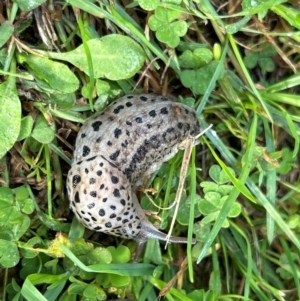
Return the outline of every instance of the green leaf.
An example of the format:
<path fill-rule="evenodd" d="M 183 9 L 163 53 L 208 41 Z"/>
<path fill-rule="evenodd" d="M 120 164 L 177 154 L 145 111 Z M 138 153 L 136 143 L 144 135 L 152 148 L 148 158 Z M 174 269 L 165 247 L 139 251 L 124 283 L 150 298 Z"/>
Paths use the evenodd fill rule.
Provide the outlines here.
<path fill-rule="evenodd" d="M 249 69 L 253 69 L 257 64 L 259 55 L 258 54 L 257 52 L 250 52 L 249 55 L 245 56 L 244 61 L 245 66 Z"/>
<path fill-rule="evenodd" d="M 19 203 L 20 205 L 20 207 L 21 211 L 25 213 L 25 214 L 29 214 L 33 213 L 33 212 L 35 209 L 35 202 L 31 199 L 27 198 L 29 199 L 24 200 Z"/>
<path fill-rule="evenodd" d="M 76 98 L 75 93 L 58 93 L 60 94 L 53 93 L 49 97 L 45 97 L 45 99 L 49 104 L 53 104 L 54 105 L 58 108 L 65 110 L 72 108 L 76 101 Z"/>
<path fill-rule="evenodd" d="M 179 10 L 169 9 L 168 9 L 164 7 L 157 7 L 157 9 L 155 11 L 155 16 L 158 20 L 166 23 L 170 23 L 174 20 L 178 18 L 180 15 L 181 14 Z"/>
<path fill-rule="evenodd" d="M 18 137 L 20 131 L 21 119 L 21 107 L 16 88 L 6 82 L 0 84 L 0 134 L 1 132 L 0 141 L 0 158 L 2 158 L 6 153 L 13 145 L 16 141 Z"/>
<path fill-rule="evenodd" d="M 205 198 L 201 199 L 200 200 L 198 203 L 198 207 L 200 212 L 205 215 L 209 214 L 219 209 L 223 205 L 219 202 L 221 201 L 221 196 L 219 193 L 215 192 L 209 192 L 205 194 Z"/>
<path fill-rule="evenodd" d="M 39 291 L 32 283 L 29 279 L 30 278 L 26 278 L 21 290 L 21 293 L 24 298 L 26 298 L 26 300 L 35 301 L 48 301 Z"/>
<path fill-rule="evenodd" d="M 161 7 L 156 7 L 155 14 L 150 17 L 148 21 L 148 24 L 151 30 L 156 31 L 156 36 L 159 41 L 166 43 L 169 47 L 173 48 L 177 47 L 180 41 L 179 37 L 183 36 L 187 33 L 188 26 L 186 22 L 182 20 L 178 21 L 172 23 L 175 19 L 179 17 L 181 13 L 179 10 L 169 9 Z"/>
<path fill-rule="evenodd" d="M 35 245 L 38 245 L 42 243 L 42 241 L 40 237 L 34 237 L 30 239 L 20 248 L 21 253 L 24 258 L 33 258 L 39 254 L 39 253 L 37 250 L 35 251 L 31 249 L 34 248 Z"/>
<path fill-rule="evenodd" d="M 179 58 L 179 62 L 181 67 L 184 68 L 199 68 L 209 63 L 213 58 L 213 54 L 209 49 L 203 48 L 198 48 L 193 51 L 189 50 L 184 51 L 182 55 Z"/>
<path fill-rule="evenodd" d="M 138 0 L 138 2 L 141 7 L 142 8 L 148 11 L 150 11 L 156 9 L 159 3 L 159 0 Z"/>
<path fill-rule="evenodd" d="M 217 68 L 218 63 L 217 61 L 213 61 L 208 64 L 196 70 L 185 70 L 180 74 L 180 78 L 183 85 L 188 88 L 191 88 L 194 93 L 197 94 L 204 95 L 207 89 L 214 74 L 215 69 Z M 224 74 L 224 70 L 223 69 L 220 73 L 219 77 L 221 78 Z"/>
<path fill-rule="evenodd" d="M 145 60 L 145 54 L 143 50 L 135 41 L 128 37 L 116 34 L 114 34 L 105 36 L 100 39 L 92 39 L 87 42 L 91 55 L 92 59 L 94 74 L 94 78 L 107 78 L 111 80 L 115 80 L 128 79 L 137 73 L 143 65 Z M 86 55 L 83 45 L 82 45 L 72 51 L 64 53 L 47 53 L 52 58 L 67 61 L 76 66 L 88 75 L 89 71 Z"/>
<path fill-rule="evenodd" d="M 71 93 L 76 91 L 79 87 L 79 81 L 72 71 L 63 63 L 53 61 L 47 58 L 29 54 L 28 56 L 24 53 L 19 53 L 18 58 L 19 62 L 27 64 L 29 69 L 36 79 L 44 82 L 53 90 L 58 93 Z"/>
<path fill-rule="evenodd" d="M 117 248 L 110 246 L 106 249 L 109 250 L 112 256 L 112 262 L 115 263 L 125 263 L 129 262 L 131 258 L 131 254 L 129 248 L 123 245 L 119 245 Z"/>
<path fill-rule="evenodd" d="M 13 194 L 11 190 L 7 187 L 0 187 L 0 210 L 11 206 L 13 203 Z"/>
<path fill-rule="evenodd" d="M 111 263 L 112 259 L 112 256 L 109 250 L 108 250 L 104 248 L 98 247 L 94 249 L 87 253 L 87 263 L 88 265 L 99 264 L 107 264 Z"/>
<path fill-rule="evenodd" d="M 157 30 L 156 35 L 157 39 L 162 42 L 167 44 L 169 47 L 174 48 L 179 44 L 179 37 L 175 35 L 175 33 L 170 26 L 159 26 L 161 27 Z"/>
<path fill-rule="evenodd" d="M 15 195 L 16 199 L 18 202 L 26 199 L 29 197 L 29 193 L 27 188 L 25 186 L 22 186 L 18 187 L 15 191 Z"/>
<path fill-rule="evenodd" d="M 234 203 L 231 208 L 228 214 L 228 217 L 233 218 L 237 217 L 241 213 L 242 209 L 241 205 L 238 203 Z"/>
<path fill-rule="evenodd" d="M 87 243 L 83 238 L 77 238 L 72 244 L 70 248 L 74 254 L 78 256 L 80 255 L 84 255 L 88 253 L 89 251 L 93 250 L 93 245 L 91 243 Z"/>
<path fill-rule="evenodd" d="M 0 239 L 0 265 L 5 268 L 9 268 L 14 267 L 18 263 L 20 258 L 19 256 L 19 252 L 17 246 L 15 242 L 8 241 L 6 240 Z"/>
<path fill-rule="evenodd" d="M 258 63 L 261 68 L 264 72 L 273 72 L 275 70 L 276 66 L 275 62 L 274 61 L 271 57 L 266 57 L 264 58 L 259 58 Z"/>
<path fill-rule="evenodd" d="M 32 10 L 40 5 L 45 2 L 47 1 L 45 0 L 29 0 L 31 1 L 25 0 L 14 0 L 14 2 L 16 2 L 21 10 L 24 11 L 28 11 Z"/>
<path fill-rule="evenodd" d="M 180 21 L 174 22 L 170 24 L 171 28 L 172 28 L 174 33 L 179 37 L 181 37 L 185 35 L 187 31 L 188 27 L 187 23 L 185 21 L 181 20 Z"/>
<path fill-rule="evenodd" d="M 181 225 L 187 225 L 189 224 L 190 210 L 190 206 L 191 202 L 189 197 L 184 200 L 182 200 L 180 201 L 179 210 L 176 219 Z M 195 218 L 200 216 L 201 214 L 202 213 L 198 210 L 198 206 L 197 205 L 200 200 L 201 199 L 199 195 L 195 195 L 194 206 L 194 216 Z"/>
<path fill-rule="evenodd" d="M 152 274 L 154 267 L 153 265 L 147 264 L 138 264 L 140 263 L 132 264 L 127 263 L 121 264 L 100 264 L 88 266 L 84 265 L 68 248 L 61 244 L 61 248 L 65 254 L 67 256 L 79 267 L 83 270 L 88 272 L 101 273 L 107 273 L 120 275 L 137 276 L 143 276 Z"/>
<path fill-rule="evenodd" d="M 96 301 L 101 300 L 105 300 L 107 299 L 107 295 L 106 294 L 102 288 L 94 284 L 90 284 L 84 289 L 83 294 L 83 296 L 87 298 L 89 299 L 87 300 L 94 300 L 92 299 L 93 297 Z"/>
<path fill-rule="evenodd" d="M 116 287 L 122 287 L 127 286 L 130 282 L 130 277 L 128 276 L 115 275 L 111 275 L 111 284 Z"/>
<path fill-rule="evenodd" d="M 5 21 L 0 27 L 0 48 L 9 40 L 12 35 L 14 31 L 14 26 L 9 21 Z"/>
<path fill-rule="evenodd" d="M 20 141 L 30 136 L 32 130 L 33 124 L 33 118 L 29 115 L 25 116 L 27 117 L 22 118 L 21 123 L 21 125 L 19 135 L 17 139 L 17 141 Z"/>
<path fill-rule="evenodd" d="M 196 236 L 197 241 L 201 242 L 205 242 L 209 233 L 211 230 L 211 225 L 209 224 L 205 224 L 201 222 L 197 222 L 199 223 L 195 223 L 194 226 L 193 232 Z"/>
<path fill-rule="evenodd" d="M 49 125 L 45 118 L 41 115 L 39 115 L 36 120 L 34 128 L 31 136 L 39 142 L 44 144 L 48 144 L 49 143 L 53 140 L 55 136 L 54 123 L 51 125 Z"/>

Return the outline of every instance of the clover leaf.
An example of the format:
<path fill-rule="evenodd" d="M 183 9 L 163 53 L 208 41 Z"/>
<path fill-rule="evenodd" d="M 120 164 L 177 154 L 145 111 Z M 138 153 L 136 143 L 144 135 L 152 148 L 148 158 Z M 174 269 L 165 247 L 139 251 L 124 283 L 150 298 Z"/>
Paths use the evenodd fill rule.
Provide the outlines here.
<path fill-rule="evenodd" d="M 208 64 L 213 58 L 213 54 L 209 49 L 205 48 L 198 48 L 193 51 L 189 50 L 185 50 L 179 58 L 179 63 L 182 68 L 199 68 L 203 66 Z"/>
<path fill-rule="evenodd" d="M 276 54 L 276 50 L 271 46 L 267 46 L 269 47 L 264 48 L 260 51 L 250 51 L 244 58 L 244 62 L 245 66 L 249 69 L 253 69 L 254 68 L 258 65 L 261 69 L 264 74 L 268 72 L 272 72 L 274 71 L 276 66 L 272 57 Z"/>
<path fill-rule="evenodd" d="M 189 88 L 196 94 L 204 95 L 205 91 L 206 91 L 215 71 L 217 67 L 218 63 L 217 61 L 212 61 L 207 65 L 195 70 L 185 70 L 181 73 L 180 78 L 182 83 L 184 87 Z M 225 70 L 221 70 L 220 77 L 222 77 Z"/>
<path fill-rule="evenodd" d="M 156 31 L 156 36 L 159 41 L 165 43 L 170 47 L 173 48 L 177 47 L 180 41 L 179 37 L 183 36 L 187 33 L 188 26 L 186 22 L 182 20 L 175 21 L 180 15 L 180 11 L 177 11 L 161 7 L 157 7 L 154 14 L 149 19 L 148 23 L 151 30 Z"/>

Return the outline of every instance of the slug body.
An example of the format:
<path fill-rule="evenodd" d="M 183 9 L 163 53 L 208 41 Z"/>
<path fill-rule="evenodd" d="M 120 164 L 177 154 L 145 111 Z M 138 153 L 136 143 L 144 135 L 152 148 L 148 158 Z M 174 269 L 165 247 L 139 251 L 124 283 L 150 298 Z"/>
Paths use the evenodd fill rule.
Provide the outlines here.
<path fill-rule="evenodd" d="M 67 185 L 68 194 L 70 201 L 70 206 L 79 221 L 83 223 L 87 228 L 124 238 L 136 240 L 141 247 L 150 238 L 156 238 L 166 242 L 166 234 L 159 231 L 149 222 L 138 202 L 135 192 L 136 188 L 143 183 L 143 179 L 159 169 L 163 162 L 167 161 L 175 155 L 183 141 L 190 137 L 196 137 L 200 132 L 200 126 L 194 110 L 167 97 L 150 94 L 127 95 L 110 104 L 105 110 L 85 123 L 80 130 L 77 136 L 72 165 L 68 174 Z M 186 238 L 171 237 L 169 241 L 186 243 Z"/>

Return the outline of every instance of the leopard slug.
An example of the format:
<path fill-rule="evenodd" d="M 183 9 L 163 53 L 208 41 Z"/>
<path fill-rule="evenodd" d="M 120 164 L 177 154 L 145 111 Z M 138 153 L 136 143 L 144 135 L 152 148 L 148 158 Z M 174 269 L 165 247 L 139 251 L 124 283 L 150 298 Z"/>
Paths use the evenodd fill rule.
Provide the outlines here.
<path fill-rule="evenodd" d="M 164 96 L 152 94 L 143 94 L 139 95 L 128 95 L 120 98 L 109 105 L 99 114 L 85 123 L 81 128 L 77 136 L 71 169 L 68 174 L 67 183 L 67 189 L 70 202 L 70 207 L 80 222 L 89 229 L 128 239 L 135 239 L 138 243 L 137 258 L 141 252 L 146 241 L 151 237 L 166 242 L 166 235 L 158 230 L 148 220 L 140 206 L 135 192 L 138 186 L 142 184 L 144 179 L 159 169 L 162 163 L 172 158 L 183 145 L 183 141 L 189 137 L 196 137 L 200 132 L 200 124 L 193 109 Z M 171 237 L 169 241 L 175 243 L 186 243 L 188 239 L 180 237 Z"/>

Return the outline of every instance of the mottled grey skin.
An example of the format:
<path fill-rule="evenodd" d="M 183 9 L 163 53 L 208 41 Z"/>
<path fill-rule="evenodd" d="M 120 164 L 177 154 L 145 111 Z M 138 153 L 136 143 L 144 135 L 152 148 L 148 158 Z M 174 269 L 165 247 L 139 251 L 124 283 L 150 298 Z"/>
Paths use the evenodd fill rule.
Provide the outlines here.
<path fill-rule="evenodd" d="M 189 137 L 196 137 L 200 132 L 200 126 L 194 110 L 169 98 L 152 94 L 143 94 L 141 95 L 128 95 L 116 100 L 94 118 L 85 123 L 80 130 L 77 137 L 72 165 L 68 175 L 67 186 L 71 207 L 77 217 L 87 228 L 125 238 L 134 238 L 142 245 L 148 238 L 155 238 L 165 240 L 165 234 L 160 232 L 149 222 L 139 204 L 135 192 L 136 187 L 142 184 L 145 178 L 160 168 L 161 164 L 173 157 L 177 152 L 181 143 Z M 177 238 L 171 237 L 170 242 L 186 242 L 186 238 Z"/>

